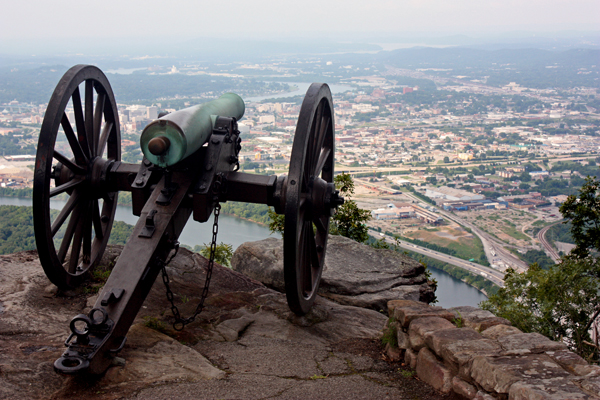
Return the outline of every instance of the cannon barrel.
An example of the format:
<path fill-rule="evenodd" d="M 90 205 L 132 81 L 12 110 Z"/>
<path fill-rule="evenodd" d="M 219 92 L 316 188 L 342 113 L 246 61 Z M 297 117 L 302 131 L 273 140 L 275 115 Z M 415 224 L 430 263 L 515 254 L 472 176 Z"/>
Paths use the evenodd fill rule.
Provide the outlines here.
<path fill-rule="evenodd" d="M 154 164 L 161 167 L 169 167 L 179 162 L 195 152 L 206 143 L 211 135 L 217 116 L 230 117 L 241 119 L 245 111 L 245 105 L 241 97 L 233 93 L 226 93 L 216 100 L 177 111 L 164 116 L 150 123 L 143 131 L 140 138 L 140 146 L 146 158 Z"/>

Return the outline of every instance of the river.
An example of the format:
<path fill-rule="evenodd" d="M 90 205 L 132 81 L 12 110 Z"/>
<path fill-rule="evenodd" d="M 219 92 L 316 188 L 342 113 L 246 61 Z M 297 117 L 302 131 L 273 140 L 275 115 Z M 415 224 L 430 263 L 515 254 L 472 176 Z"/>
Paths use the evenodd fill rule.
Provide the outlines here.
<path fill-rule="evenodd" d="M 438 282 L 438 287 L 436 293 L 438 300 L 438 305 L 446 308 L 465 305 L 475 306 L 487 298 L 481 292 L 442 271 L 431 269 L 432 275 Z M 230 243 L 235 250 L 243 242 L 260 240 L 270 236 L 270 230 L 264 226 L 229 215 L 220 215 L 219 220 L 219 231 L 218 242 Z M 210 243 L 212 234 L 212 218 L 206 223 L 199 223 L 190 218 L 180 237 L 180 242 L 193 247 L 198 244 Z M 115 220 L 122 221 L 132 225 L 136 224 L 138 218 L 132 214 L 131 207 L 123 206 L 118 206 L 115 216 Z M 0 197 L 0 205 L 31 206 L 31 199 Z M 51 207 L 60 210 L 66 202 L 58 200 L 52 200 Z"/>

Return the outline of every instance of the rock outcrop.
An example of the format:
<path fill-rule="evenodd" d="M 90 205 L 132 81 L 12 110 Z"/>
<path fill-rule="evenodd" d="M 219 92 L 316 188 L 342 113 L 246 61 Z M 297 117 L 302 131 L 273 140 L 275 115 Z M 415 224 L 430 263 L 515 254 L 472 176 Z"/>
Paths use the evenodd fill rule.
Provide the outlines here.
<path fill-rule="evenodd" d="M 384 335 L 388 342 L 396 342 L 399 351 L 390 345 L 389 354 L 398 357 L 404 357 L 405 362 L 415 369 L 420 379 L 443 393 L 453 393 L 467 399 L 553 400 L 578 399 L 600 399 L 600 367 L 589 365 L 581 357 L 569 351 L 564 343 L 556 342 L 536 333 L 523 333 L 504 319 L 496 317 L 492 313 L 472 307 L 459 307 L 447 310 L 412 301 L 398 300 L 388 304 L 389 316 Z"/>
<path fill-rule="evenodd" d="M 329 236 L 327 250 L 320 287 L 319 294 L 338 303 L 381 311 L 386 311 L 388 301 L 399 299 L 419 301 L 428 303 L 434 300 L 435 288 L 432 283 L 427 281 L 424 265 L 400 253 L 383 249 L 375 249 L 341 236 Z M 253 278 L 278 291 L 284 292 L 282 240 L 272 238 L 268 238 L 260 241 L 244 243 L 235 252 L 231 262 L 233 269 Z"/>
<path fill-rule="evenodd" d="M 216 265 L 205 310 L 194 322 L 178 333 L 171 328 L 170 306 L 162 282 L 158 279 L 128 334 L 126 345 L 112 367 L 101 377 L 62 376 L 53 371 L 53 362 L 62 354 L 70 320 L 77 314 L 89 311 L 96 299 L 99 283 L 89 282 L 80 289 L 60 294 L 45 276 L 34 251 L 0 257 L 0 398 L 55 399 L 123 399 L 272 398 L 283 399 L 306 398 L 439 398 L 434 390 L 413 379 L 407 380 L 397 373 L 398 365 L 392 366 L 383 360 L 379 348 L 381 329 L 386 317 L 373 310 L 342 305 L 318 296 L 312 311 L 304 317 L 297 317 L 289 311 L 284 295 L 247 276 Z M 195 308 L 204 284 L 206 259 L 181 248 L 168 269 L 175 298 L 182 315 L 190 316 Z M 122 249 L 110 246 L 101 265 L 112 265 Z"/>

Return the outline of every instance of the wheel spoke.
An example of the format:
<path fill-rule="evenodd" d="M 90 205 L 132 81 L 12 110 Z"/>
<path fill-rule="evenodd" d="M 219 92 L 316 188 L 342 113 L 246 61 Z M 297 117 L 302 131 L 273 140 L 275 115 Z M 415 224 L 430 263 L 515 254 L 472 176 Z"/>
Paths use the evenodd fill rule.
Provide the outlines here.
<path fill-rule="evenodd" d="M 83 258 L 82 263 L 87 265 L 91 262 L 92 226 L 93 214 L 90 213 L 92 204 L 92 200 L 89 200 L 86 208 L 84 214 L 84 218 L 82 222 L 83 228 Z"/>
<path fill-rule="evenodd" d="M 59 194 L 63 193 L 68 190 L 76 187 L 82 183 L 83 183 L 83 180 L 79 179 L 72 179 L 72 180 L 55 188 L 50 190 L 49 195 L 49 197 L 53 197 Z"/>
<path fill-rule="evenodd" d="M 321 219 L 323 217 L 318 217 L 313 220 L 313 221 L 319 233 L 327 233 L 327 226 L 325 222 Z"/>
<path fill-rule="evenodd" d="M 300 263 L 302 288 L 303 290 L 303 295 L 305 296 L 311 292 L 312 286 L 312 275 L 311 260 L 310 249 L 309 236 L 313 236 L 309 231 L 312 227 L 309 221 L 305 221 L 303 225 L 302 230 L 301 236 L 302 240 L 299 250 L 301 253 L 302 262 Z"/>
<path fill-rule="evenodd" d="M 331 123 L 331 118 L 325 115 L 322 119 L 325 121 L 321 125 L 321 129 L 317 133 L 316 145 L 314 151 L 314 157 L 313 159 L 317 166 L 313 172 L 313 176 L 319 176 L 321 169 L 322 171 L 322 165 L 320 169 L 318 167 L 320 160 L 316 161 L 318 156 L 319 158 L 322 154 L 322 151 L 325 146 L 329 147 L 329 144 L 326 145 L 324 142 Z M 322 164 L 324 165 L 325 160 Z"/>
<path fill-rule="evenodd" d="M 318 177 L 320 175 L 331 152 L 331 149 L 327 148 L 324 148 L 321 152 L 314 172 L 314 176 Z"/>
<path fill-rule="evenodd" d="M 53 155 L 53 157 L 63 164 L 65 166 L 72 172 L 75 174 L 82 175 L 86 173 L 85 169 L 74 163 L 64 155 L 58 151 L 54 150 Z"/>
<path fill-rule="evenodd" d="M 310 258 L 310 262 L 311 276 L 316 276 L 320 267 L 320 264 L 317 251 L 315 236 L 314 236 L 312 224 L 309 223 L 309 227 L 308 236 L 309 240 L 308 242 L 308 246 Z M 311 293 L 313 289 L 313 279 L 311 279 L 310 286 Z"/>
<path fill-rule="evenodd" d="M 94 230 L 96 239 L 100 241 L 102 241 L 104 237 L 104 234 L 102 226 L 101 219 L 99 211 L 98 200 L 94 199 L 92 205 L 93 210 L 92 210 Z"/>
<path fill-rule="evenodd" d="M 61 125 L 69 143 L 71 149 L 78 164 L 83 165 L 87 164 L 88 160 L 75 134 L 66 114 L 63 113 Z"/>
<path fill-rule="evenodd" d="M 80 203 L 78 203 L 74 210 L 68 223 L 67 228 L 57 255 L 60 263 L 64 263 L 67 252 L 74 235 L 75 229 L 77 227 L 80 214 Z"/>
<path fill-rule="evenodd" d="M 94 133 L 94 98 L 93 82 L 90 78 L 85 81 L 85 131 L 89 148 L 90 158 L 93 158 L 94 153 L 94 149 L 93 145 L 94 139 L 93 137 Z"/>
<path fill-rule="evenodd" d="M 314 135 L 320 131 L 323 113 L 323 103 L 320 103 L 317 108 L 316 113 L 315 119 L 313 121 L 309 134 L 308 146 L 307 146 L 305 159 L 304 170 L 304 174 L 305 180 L 314 175 L 313 173 L 315 160 L 314 161 L 316 149 L 315 148 L 317 145 L 316 140 L 318 135 Z"/>
<path fill-rule="evenodd" d="M 301 192 L 300 197 L 298 204 L 298 221 L 304 221 L 307 207 L 308 203 L 307 194 Z M 302 225 L 298 223 L 298 228 L 299 232 L 302 228 Z"/>
<path fill-rule="evenodd" d="M 77 205 L 79 197 L 79 191 L 74 191 L 52 225 L 51 230 L 51 235 L 53 238 L 64 223 L 75 207 Z"/>
<path fill-rule="evenodd" d="M 113 123 L 111 122 L 106 122 L 104 126 L 103 127 L 98 143 L 97 151 L 96 155 L 100 157 L 102 157 L 106 147 L 108 140 L 108 138 L 113 127 Z"/>
<path fill-rule="evenodd" d="M 101 156 L 98 150 L 99 148 L 99 143 L 98 143 L 103 116 L 104 105 L 106 97 L 104 93 L 99 92 L 97 96 L 96 103 L 96 107 L 94 112 L 93 127 L 93 138 L 91 141 L 93 150 L 92 153 L 95 156 Z"/>
<path fill-rule="evenodd" d="M 86 132 L 86 127 L 81 100 L 80 92 L 78 86 L 72 94 L 72 99 L 75 117 L 76 122 L 77 134 L 78 139 L 82 149 L 87 159 L 91 158 L 90 157 L 90 152 Z"/>
<path fill-rule="evenodd" d="M 79 264 L 79 256 L 81 251 L 82 239 L 84 228 L 86 224 L 79 220 L 75 228 L 71 249 L 70 258 L 68 265 L 68 272 L 74 275 L 77 271 L 77 267 Z M 83 216 L 85 215 L 85 212 L 82 212 Z"/>

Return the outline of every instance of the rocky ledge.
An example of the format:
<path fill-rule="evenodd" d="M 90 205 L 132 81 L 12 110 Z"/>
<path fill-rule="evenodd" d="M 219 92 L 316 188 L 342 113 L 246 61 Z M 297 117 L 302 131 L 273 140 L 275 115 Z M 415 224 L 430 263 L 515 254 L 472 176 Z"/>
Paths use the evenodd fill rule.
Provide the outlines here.
<path fill-rule="evenodd" d="M 320 295 L 341 304 L 386 312 L 388 301 L 398 299 L 419 301 L 430 304 L 435 298 L 435 286 L 426 278 L 424 265 L 405 255 L 391 250 L 377 249 L 361 244 L 342 236 L 329 236 L 326 256 L 319 291 Z M 280 292 L 285 290 L 283 271 L 283 253 L 282 240 L 270 238 L 259 241 L 244 243 L 235 251 L 231 263 L 234 270 L 251 277 Z"/>
<path fill-rule="evenodd" d="M 381 308 L 382 293 L 397 293 L 399 298 L 409 297 L 418 300 L 423 292 L 432 293 L 422 274 L 422 266 L 407 259 L 401 259 L 402 276 L 395 276 L 396 283 L 386 283 L 396 262 L 383 256 L 385 252 L 366 253 L 359 262 L 356 247 L 333 238 L 329 260 L 338 259 L 339 266 L 329 263 L 325 280 L 330 298 L 346 299 L 344 305 L 319 296 L 311 312 L 300 319 L 289 311 L 284 295 L 241 273 L 215 265 L 205 311 L 181 333 L 171 329 L 170 307 L 162 281 L 158 279 L 128 334 L 128 340 L 112 367 L 101 377 L 62 376 L 53 371 L 53 362 L 62 354 L 70 320 L 76 315 L 90 310 L 102 283 L 90 281 L 74 292 L 61 293 L 48 281 L 41 268 L 36 252 L 26 252 L 0 257 L 0 398 L 57 399 L 192 399 L 203 398 L 286 399 L 309 398 L 345 399 L 354 398 L 409 398 L 432 399 L 446 398 L 432 388 L 413 378 L 410 370 L 399 371 L 400 363 L 390 363 L 380 348 L 381 329 L 386 319 L 385 315 L 371 309 L 347 305 L 369 303 L 371 308 Z M 167 269 L 171 278 L 171 287 L 183 316 L 191 315 L 199 299 L 206 274 L 206 259 L 182 248 Z M 101 265 L 111 266 L 120 253 L 121 247 L 109 247 Z M 329 274 L 344 265 L 359 269 L 354 278 L 344 271 L 337 272 L 338 279 L 329 278 Z M 352 289 L 352 285 L 367 284 L 374 279 L 372 293 Z M 379 269 L 384 278 L 368 277 L 369 270 Z M 414 287 L 401 288 L 396 282 L 414 283 Z M 255 256 L 256 265 L 266 265 L 266 261 Z M 372 294 L 379 299 L 365 301 Z"/>
<path fill-rule="evenodd" d="M 384 339 L 388 342 L 387 351 L 392 358 L 403 359 L 416 371 L 419 378 L 443 393 L 456 395 L 460 398 L 483 400 L 499 399 L 520 400 L 537 400 L 600 399 L 600 367 L 589 364 L 576 354 L 569 351 L 564 343 L 552 341 L 537 333 L 523 333 L 504 319 L 496 317 L 492 313 L 472 307 L 456 307 L 448 310 L 413 301 L 398 300 L 388 303 L 389 318 L 384 329 Z"/>

